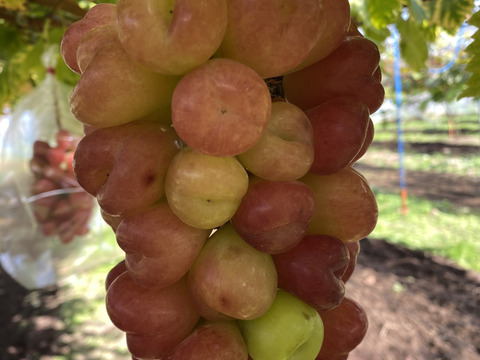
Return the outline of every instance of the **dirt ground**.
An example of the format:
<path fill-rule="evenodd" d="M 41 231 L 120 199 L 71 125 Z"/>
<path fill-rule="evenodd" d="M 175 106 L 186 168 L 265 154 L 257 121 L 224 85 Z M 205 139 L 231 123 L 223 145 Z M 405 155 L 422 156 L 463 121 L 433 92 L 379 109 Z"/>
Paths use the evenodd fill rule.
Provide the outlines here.
<path fill-rule="evenodd" d="M 409 170 L 406 179 L 406 184 L 409 195 L 427 199 L 433 201 L 445 200 L 457 207 L 467 207 L 472 211 L 480 214 L 480 178 L 472 176 L 462 176 L 446 173 L 419 171 L 413 171 Z M 366 177 L 370 184 L 382 188 L 383 191 L 393 193 L 398 192 L 399 182 L 398 170 L 390 169 L 382 169 L 366 164 L 360 163 L 355 165 L 358 170 Z M 470 145 L 451 143 L 406 143 L 406 151 L 422 153 L 423 154 L 444 153 L 459 156 L 465 156 L 469 154 L 480 152 L 480 147 L 477 145 Z M 387 142 L 383 143 L 373 143 L 377 150 L 382 148 L 389 151 L 389 154 L 395 158 L 391 161 L 398 161 L 396 155 L 396 143 L 392 142 Z"/>
<path fill-rule="evenodd" d="M 363 342 L 351 354 L 348 360 L 480 360 L 480 274 L 460 268 L 447 260 L 418 251 L 414 251 L 377 239 L 363 239 L 355 273 L 347 284 L 347 295 L 365 307 L 369 318 L 369 329 Z M 38 291 L 26 291 L 0 269 L 0 360 L 35 359 L 59 353 L 59 336 L 61 332 L 55 324 L 63 320 L 59 311 L 59 289 L 55 287 Z M 448 193 L 448 200 L 459 206 L 469 206 L 475 211 L 480 211 L 479 183 L 473 179 L 445 176 L 430 176 L 420 173 L 409 173 L 409 194 L 435 199 L 441 194 L 443 199 Z M 396 171 L 381 170 L 364 166 L 358 169 L 377 186 L 385 188 L 397 186 Z"/>
<path fill-rule="evenodd" d="M 441 258 L 411 250 L 376 239 L 366 239 L 361 242 L 362 247 L 354 274 L 347 284 L 347 295 L 365 307 L 369 318 L 369 329 L 363 342 L 351 354 L 348 360 L 480 360 L 480 274 L 464 270 Z M 61 332 L 56 324 L 63 321 L 59 310 L 58 295 L 59 289 L 54 287 L 38 291 L 26 291 L 0 269 L 0 360 L 35 359 L 65 353 L 65 343 L 58 343 Z"/>
<path fill-rule="evenodd" d="M 369 329 L 364 340 L 356 350 L 350 355 L 349 360 L 480 360 L 480 274 L 464 270 L 441 258 L 432 256 L 418 251 L 412 251 L 380 240 L 362 239 L 362 250 L 358 259 L 357 267 L 347 287 L 347 295 L 363 305 L 369 317 Z"/>

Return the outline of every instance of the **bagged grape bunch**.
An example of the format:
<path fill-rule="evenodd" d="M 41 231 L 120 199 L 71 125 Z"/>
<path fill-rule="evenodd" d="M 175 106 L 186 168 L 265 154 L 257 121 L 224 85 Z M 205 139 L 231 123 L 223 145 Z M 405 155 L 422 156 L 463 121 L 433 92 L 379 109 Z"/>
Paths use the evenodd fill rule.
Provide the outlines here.
<path fill-rule="evenodd" d="M 42 60 L 47 70 L 46 78 L 33 90 L 16 104 L 10 115 L 0 147 L 0 166 L 2 170 L 0 176 L 0 264 L 16 280 L 29 290 L 57 284 L 67 276 L 107 260 L 108 242 L 103 245 L 106 254 L 96 258 L 88 258 L 100 249 L 101 241 L 99 235 L 106 230 L 93 197 L 80 187 L 73 173 L 73 154 L 78 142 L 83 134 L 83 128 L 70 113 L 68 99 L 71 88 L 56 79 L 54 71 L 59 52 L 58 46 L 53 46 L 43 55 Z M 110 255 L 115 254 L 115 247 L 110 246 Z"/>
<path fill-rule="evenodd" d="M 378 47 L 354 26 L 348 0 L 267 0 L 149 1 L 120 0 L 115 4 L 97 4 L 80 20 L 68 28 L 61 43 L 64 62 L 81 76 L 70 97 L 71 111 L 86 131 L 75 152 L 74 170 L 78 183 L 97 199 L 104 219 L 114 231 L 124 257 L 106 276 L 106 309 L 114 325 L 126 334 L 126 345 L 134 359 L 345 360 L 366 334 L 368 323 L 365 309 L 347 294 L 346 285 L 354 270 L 362 239 L 369 235 L 377 223 L 377 203 L 366 179 L 353 167 L 371 145 L 375 129 L 370 115 L 379 109 L 384 99 Z"/>

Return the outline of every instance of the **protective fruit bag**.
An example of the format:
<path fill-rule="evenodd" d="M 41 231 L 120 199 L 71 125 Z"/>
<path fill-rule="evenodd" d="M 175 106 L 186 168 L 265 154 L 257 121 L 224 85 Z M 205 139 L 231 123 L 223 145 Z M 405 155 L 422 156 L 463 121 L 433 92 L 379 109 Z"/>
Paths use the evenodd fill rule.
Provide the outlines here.
<path fill-rule="evenodd" d="M 71 88 L 57 79 L 53 72 L 58 54 L 58 47 L 53 46 L 41 57 L 47 71 L 45 78 L 35 89 L 16 104 L 8 119 L 3 120 L 7 125 L 0 140 L 0 264 L 11 277 L 29 290 L 57 284 L 63 279 L 107 259 L 116 252 L 114 244 L 109 245 L 108 236 L 101 236 L 105 229 L 94 198 L 81 188 L 73 175 L 72 162 L 73 153 L 83 131 L 82 126 L 74 119 L 69 110 L 68 99 Z"/>

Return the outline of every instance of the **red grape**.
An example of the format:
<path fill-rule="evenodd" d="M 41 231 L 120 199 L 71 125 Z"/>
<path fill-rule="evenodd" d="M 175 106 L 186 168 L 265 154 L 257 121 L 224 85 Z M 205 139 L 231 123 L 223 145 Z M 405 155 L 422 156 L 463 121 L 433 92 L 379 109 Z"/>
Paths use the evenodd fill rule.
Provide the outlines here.
<path fill-rule="evenodd" d="M 361 239 L 369 235 L 377 223 L 378 210 L 375 197 L 365 178 L 351 166 L 366 153 L 374 138 L 374 125 L 370 116 L 381 106 L 384 96 L 378 46 L 360 33 L 351 19 L 349 0 L 264 0 L 160 1 L 154 4 L 124 0 L 115 5 L 99 4 L 68 29 L 62 41 L 62 54 L 67 65 L 81 75 L 70 99 L 72 113 L 82 122 L 85 135 L 79 143 L 62 130 L 57 136 L 57 147 L 38 140 L 30 166 L 36 181 L 31 190 L 40 197 L 48 191 L 80 186 L 97 199 L 104 221 L 112 228 L 126 257 L 109 271 L 105 282 L 107 311 L 113 324 L 126 334 L 127 345 L 133 359 L 251 359 L 289 358 L 343 360 L 364 336 L 368 322 L 362 307 L 345 297 L 345 285 L 355 269 Z M 35 214 L 44 232 L 60 234 L 65 242 L 86 231 L 87 200 L 79 192 L 60 198 L 38 198 Z"/>

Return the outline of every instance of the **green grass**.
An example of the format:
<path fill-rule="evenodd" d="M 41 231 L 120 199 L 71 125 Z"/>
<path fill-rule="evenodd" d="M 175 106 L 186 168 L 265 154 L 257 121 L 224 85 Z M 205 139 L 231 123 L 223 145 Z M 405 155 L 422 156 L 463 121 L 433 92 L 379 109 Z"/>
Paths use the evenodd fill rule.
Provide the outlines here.
<path fill-rule="evenodd" d="M 406 171 L 430 171 L 440 173 L 448 173 L 453 175 L 466 176 L 471 176 L 480 177 L 480 146 L 479 153 L 468 156 L 454 156 L 447 154 L 438 153 L 430 154 L 424 154 L 412 152 L 406 152 L 403 160 Z M 377 167 L 399 169 L 399 160 L 398 153 L 385 150 L 380 150 L 372 146 L 368 152 L 368 156 L 362 159 L 362 163 Z"/>
<path fill-rule="evenodd" d="M 384 239 L 390 242 L 400 244 L 412 249 L 422 250 L 451 259 L 459 265 L 472 270 L 480 271 L 480 216 L 466 211 L 462 213 L 455 209 L 447 201 L 435 202 L 408 196 L 408 213 L 404 216 L 401 211 L 401 200 L 399 195 L 382 193 L 374 190 L 379 208 L 379 222 L 370 237 Z"/>
<path fill-rule="evenodd" d="M 449 137 L 449 124 L 446 116 L 433 119 L 402 119 L 402 133 L 404 142 L 416 142 L 420 143 L 427 142 L 446 142 L 455 140 L 455 136 Z M 457 136 L 462 136 L 467 143 L 479 144 L 480 136 L 479 121 L 477 113 L 472 115 L 455 116 L 454 128 Z M 397 126 L 396 121 L 383 121 L 376 124 L 375 129 L 375 140 L 380 142 L 385 141 L 396 141 L 397 137 Z"/>
<path fill-rule="evenodd" d="M 470 212 L 468 208 L 457 208 L 447 201 L 436 202 L 408 196 L 408 212 L 405 216 L 401 212 L 401 200 L 399 194 L 390 194 L 374 188 L 379 208 L 379 222 L 370 237 L 381 238 L 393 243 L 401 244 L 412 249 L 422 250 L 451 259 L 459 265 L 466 268 L 480 271 L 480 214 Z M 448 122 L 445 117 L 424 120 L 418 119 L 404 120 L 402 124 L 404 143 L 442 143 L 457 146 L 478 146 L 479 151 L 460 155 L 446 151 L 429 154 L 419 152 L 407 147 L 404 156 L 404 163 L 407 175 L 409 171 L 430 172 L 472 177 L 478 179 L 480 184 L 480 138 L 478 115 L 455 117 L 456 136 L 449 136 Z M 388 142 L 397 142 L 396 123 L 391 121 L 376 124 L 375 142 L 378 146 L 372 145 L 364 159 L 361 160 L 364 164 L 381 168 L 399 168 L 399 159 L 395 145 L 388 150 L 383 146 Z"/>
<path fill-rule="evenodd" d="M 409 119 L 403 121 L 403 139 L 405 144 L 404 163 L 406 171 L 430 171 L 446 173 L 456 175 L 480 177 L 480 133 L 478 115 L 456 117 L 457 136 L 450 136 L 448 132 L 448 124 L 446 118 L 442 118 L 430 120 Z M 391 121 L 376 123 L 374 144 L 370 148 L 367 155 L 362 161 L 366 164 L 381 167 L 399 168 L 399 158 L 396 146 L 397 142 L 397 136 L 396 123 Z M 428 154 L 417 151 L 408 145 L 422 144 L 441 143 L 446 145 L 442 152 Z M 462 145 L 478 147 L 478 151 L 469 153 L 457 154 L 454 147 L 461 147 Z M 453 146 L 453 151 L 449 152 L 448 145 Z M 389 151 L 385 146 L 389 144 Z"/>

